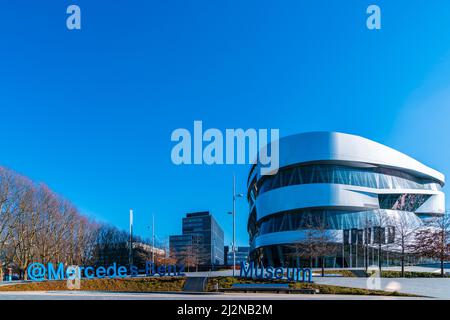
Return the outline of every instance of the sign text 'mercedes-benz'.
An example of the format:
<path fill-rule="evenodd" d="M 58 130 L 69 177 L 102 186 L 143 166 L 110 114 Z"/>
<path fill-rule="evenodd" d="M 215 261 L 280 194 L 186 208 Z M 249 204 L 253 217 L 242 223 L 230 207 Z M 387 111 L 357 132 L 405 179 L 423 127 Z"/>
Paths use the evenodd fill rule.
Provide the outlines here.
<path fill-rule="evenodd" d="M 84 278 L 89 279 L 100 278 L 123 278 L 128 275 L 132 277 L 140 275 L 151 276 L 184 276 L 185 265 L 161 265 L 157 266 L 154 263 L 147 261 L 144 269 L 140 269 L 136 266 L 133 265 L 129 267 L 116 265 L 117 263 L 107 266 L 65 266 L 62 262 L 57 264 L 49 263 L 45 265 L 41 263 L 31 263 L 27 269 L 28 279 L 35 281 L 50 280 L 71 280 Z"/>

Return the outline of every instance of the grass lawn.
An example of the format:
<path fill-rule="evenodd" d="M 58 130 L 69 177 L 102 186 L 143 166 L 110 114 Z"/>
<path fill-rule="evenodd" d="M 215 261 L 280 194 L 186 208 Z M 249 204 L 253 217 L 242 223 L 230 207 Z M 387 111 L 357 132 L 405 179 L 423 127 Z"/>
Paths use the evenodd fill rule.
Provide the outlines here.
<path fill-rule="evenodd" d="M 441 278 L 440 273 L 430 272 L 419 272 L 405 271 L 404 278 Z M 354 273 L 349 270 L 325 270 L 325 274 L 333 274 L 340 275 L 344 277 L 357 277 Z M 401 278 L 401 271 L 388 271 L 382 270 L 381 277 L 384 278 Z M 370 276 L 376 272 L 372 270 L 368 272 L 368 276 Z M 317 274 L 321 274 L 321 270 L 315 270 L 314 273 Z M 445 277 L 449 277 L 447 274 Z"/>
<path fill-rule="evenodd" d="M 354 273 L 349 270 L 326 270 L 325 268 L 325 275 L 336 274 L 336 275 L 340 275 L 343 277 L 356 277 Z M 314 273 L 317 274 L 321 274 L 321 270 L 315 270 Z"/>
<path fill-rule="evenodd" d="M 85 291 L 96 291 L 119 292 L 143 292 L 182 291 L 183 286 L 186 278 L 182 277 L 148 277 L 146 278 L 136 278 L 114 279 L 82 279 L 80 290 Z M 34 282 L 23 284 L 0 286 L 0 291 L 55 291 L 68 290 L 67 281 L 48 281 L 44 282 Z"/>
<path fill-rule="evenodd" d="M 440 278 L 442 277 L 440 273 L 428 272 L 417 272 L 405 271 L 404 274 L 404 278 Z M 401 278 L 401 271 L 383 271 L 382 269 L 381 276 L 383 278 Z M 445 277 L 449 277 L 447 274 Z M 372 275 L 374 272 L 373 270 Z"/>

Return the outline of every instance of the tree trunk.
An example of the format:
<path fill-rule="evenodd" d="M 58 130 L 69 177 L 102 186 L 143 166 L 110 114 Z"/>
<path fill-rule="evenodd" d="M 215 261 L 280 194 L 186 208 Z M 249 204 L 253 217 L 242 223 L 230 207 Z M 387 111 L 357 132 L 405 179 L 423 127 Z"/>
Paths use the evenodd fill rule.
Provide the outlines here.
<path fill-rule="evenodd" d="M 404 249 L 402 246 L 401 261 L 401 277 L 404 278 L 404 263 L 405 257 L 404 253 Z"/>
<path fill-rule="evenodd" d="M 440 259 L 441 261 L 440 260 L 441 264 L 441 277 L 445 277 L 444 268 L 444 260 L 443 258 Z"/>
<path fill-rule="evenodd" d="M 325 257 L 322 257 L 322 277 L 324 277 L 325 273 Z"/>
<path fill-rule="evenodd" d="M 365 255 L 364 260 L 366 274 L 368 271 L 368 254 L 369 254 L 368 250 L 368 246 L 366 243 L 364 247 L 364 253 Z"/>
<path fill-rule="evenodd" d="M 381 249 L 381 239 L 380 241 L 378 255 L 378 260 L 379 268 L 380 276 L 381 278 L 382 267 L 381 256 L 382 258 Z"/>

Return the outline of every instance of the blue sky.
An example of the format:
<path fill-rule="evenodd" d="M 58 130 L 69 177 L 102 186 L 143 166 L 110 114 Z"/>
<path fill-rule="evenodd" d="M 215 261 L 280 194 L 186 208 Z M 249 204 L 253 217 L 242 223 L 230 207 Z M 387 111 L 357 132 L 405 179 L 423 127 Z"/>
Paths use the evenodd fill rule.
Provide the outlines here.
<path fill-rule="evenodd" d="M 244 192 L 248 166 L 174 166 L 170 158 L 172 131 L 177 128 L 192 128 L 194 120 L 202 120 L 205 128 L 279 128 L 282 136 L 305 131 L 332 130 L 358 134 L 398 149 L 447 174 L 450 169 L 450 3 L 446 0 L 422 1 L 340 0 L 306 1 L 242 1 L 202 0 L 136 1 L 39 0 L 35 1 L 5 1 L 0 4 L 0 128 L 1 143 L 0 163 L 50 187 L 73 202 L 86 214 L 123 228 L 128 228 L 128 209 L 134 207 L 136 233 L 147 237 L 152 213 L 156 219 L 158 239 L 181 232 L 181 218 L 187 211 L 210 210 L 225 230 L 226 242 L 230 242 L 231 220 L 225 213 L 231 209 L 231 174 L 236 173 L 239 191 Z M 79 4 L 82 14 L 82 31 L 68 31 L 65 25 L 66 9 L 69 4 Z M 370 32 L 366 27 L 366 7 L 374 2 L 382 8 L 382 30 Z M 245 245 L 248 241 L 246 230 L 247 204 L 242 199 L 238 203 L 238 242 Z"/>

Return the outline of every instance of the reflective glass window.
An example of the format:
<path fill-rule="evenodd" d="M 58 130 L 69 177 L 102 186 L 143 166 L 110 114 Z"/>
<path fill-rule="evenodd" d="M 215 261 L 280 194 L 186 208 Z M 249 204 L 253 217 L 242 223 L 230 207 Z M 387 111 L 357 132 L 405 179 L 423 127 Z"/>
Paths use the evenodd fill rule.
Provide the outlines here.
<path fill-rule="evenodd" d="M 323 183 L 342 184 L 381 189 L 414 189 L 441 190 L 441 185 L 435 181 L 419 178 L 404 172 L 380 167 L 368 168 L 358 168 L 339 165 L 323 164 L 315 164 L 311 165 L 304 165 L 280 169 L 276 175 L 262 177 L 258 182 L 251 190 L 251 197 L 253 201 L 257 194 L 282 187 L 301 184 Z"/>

